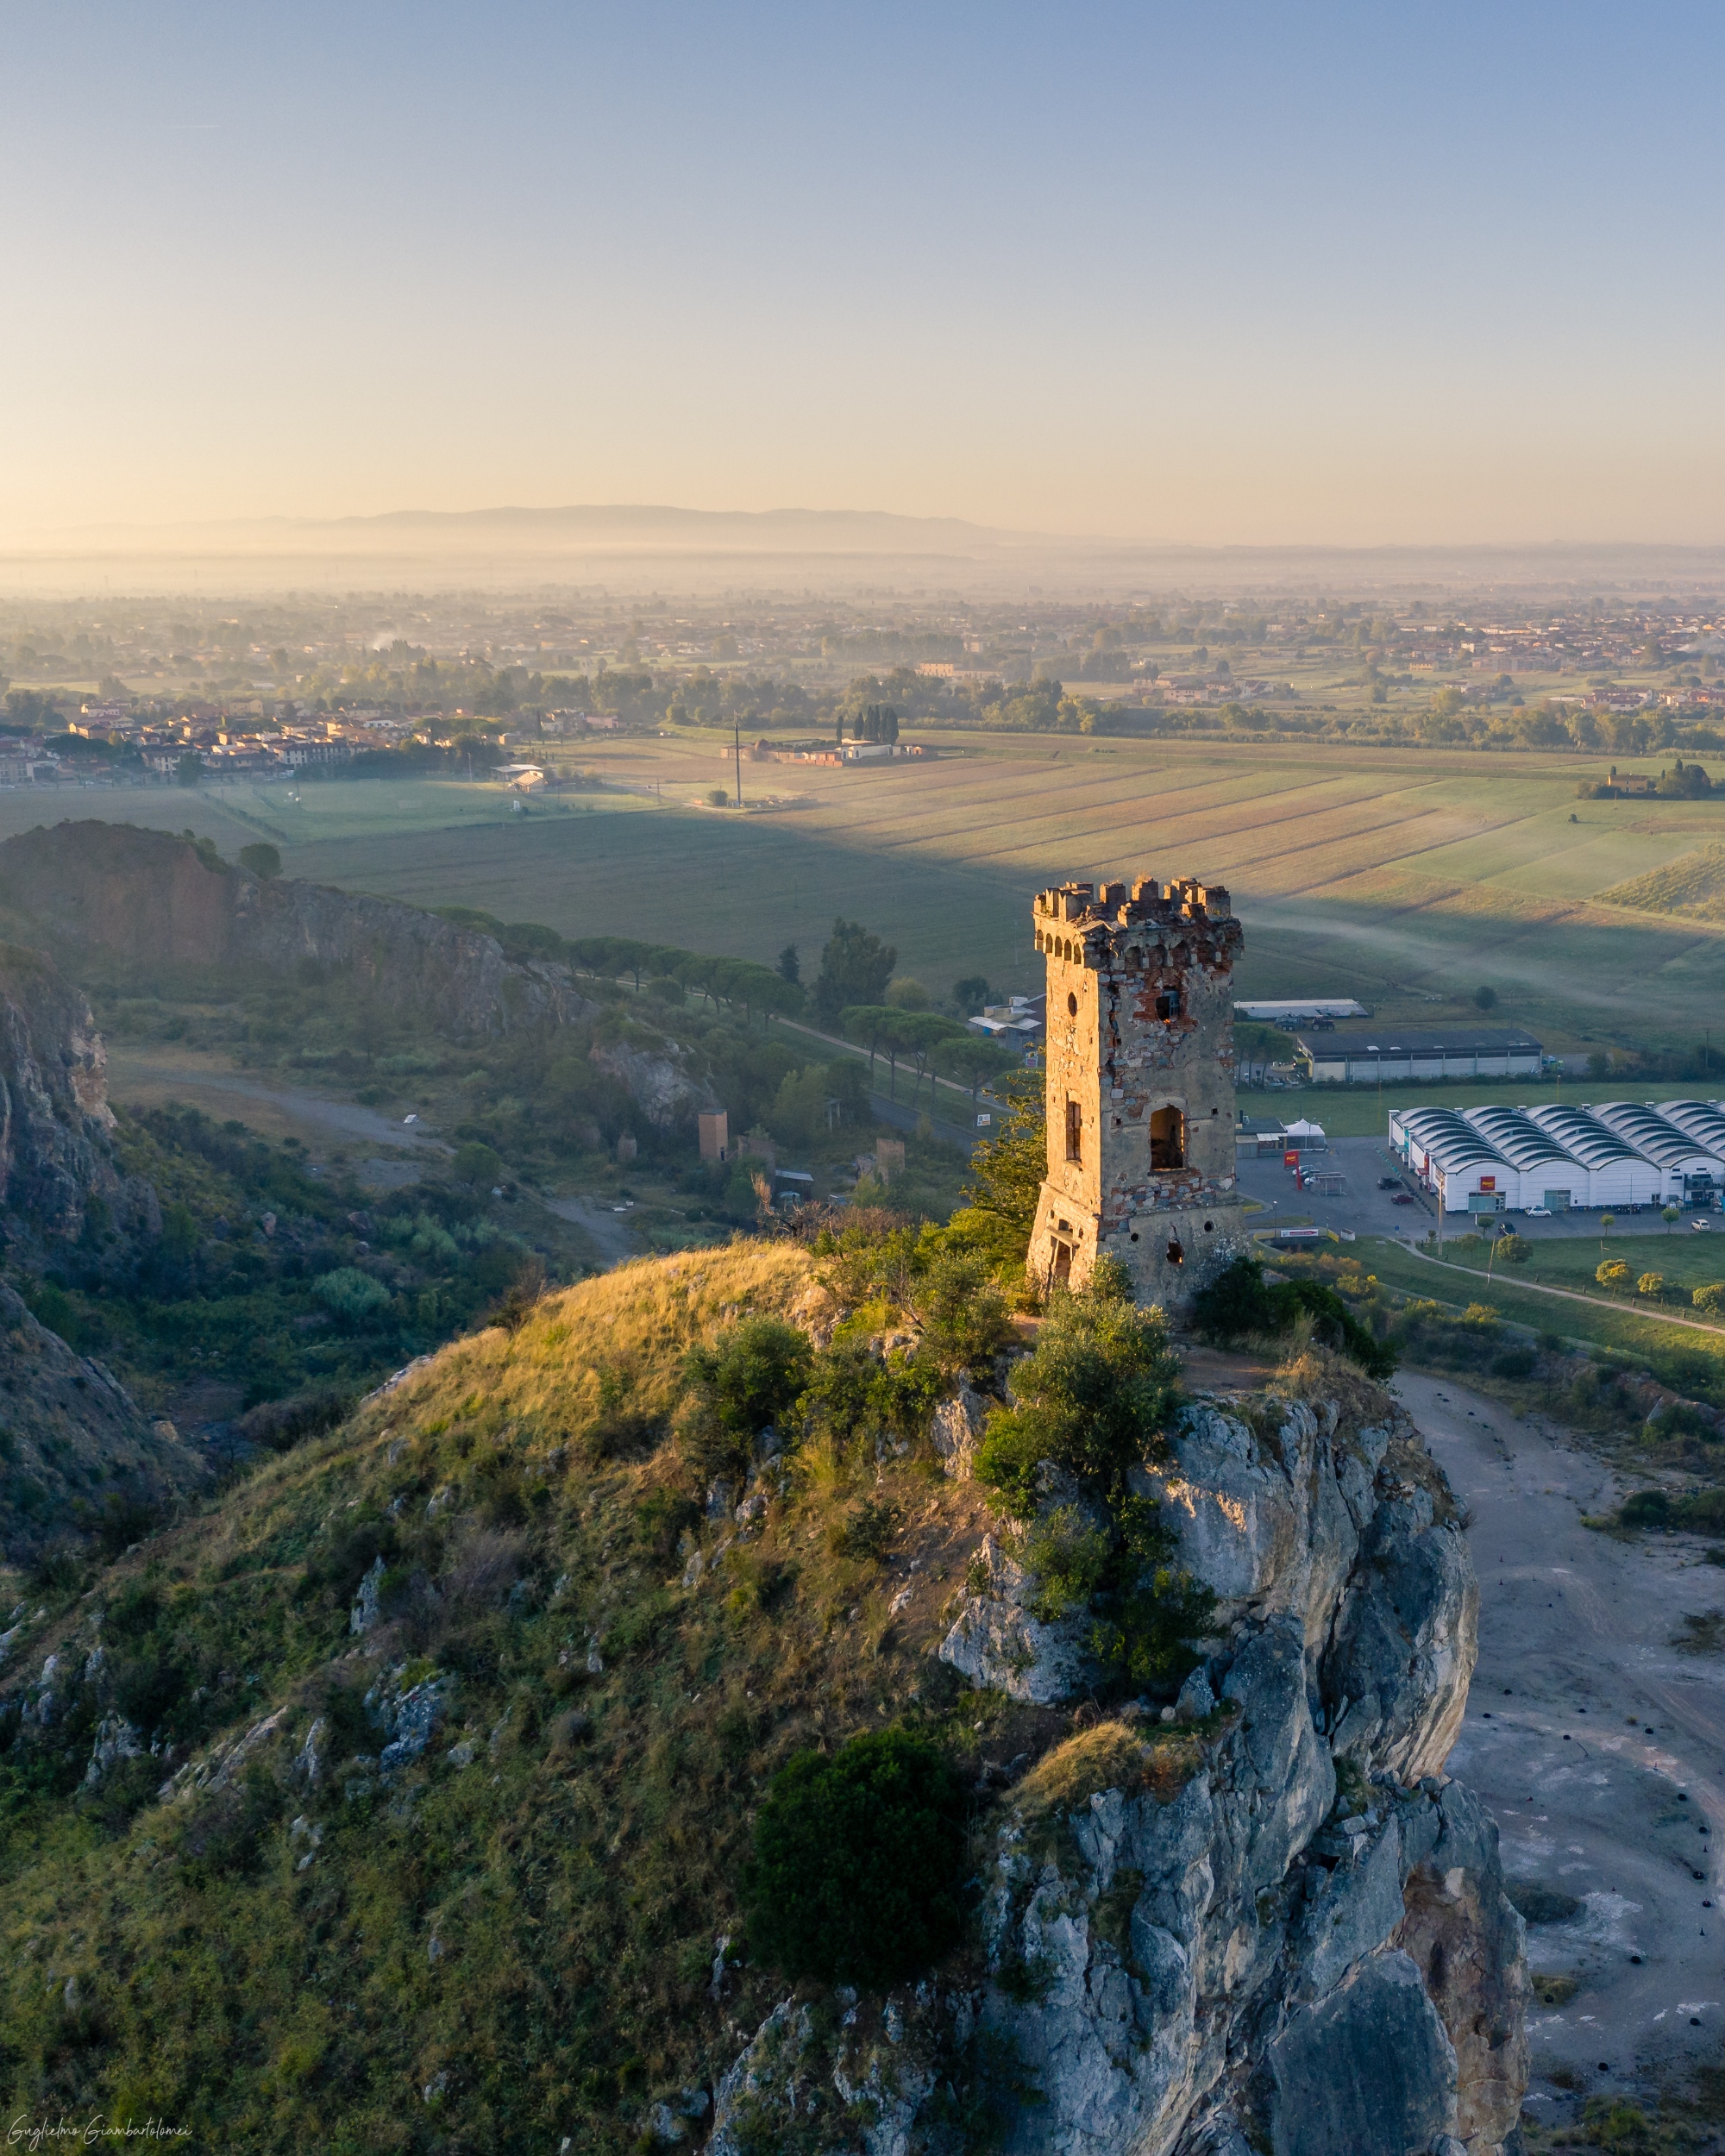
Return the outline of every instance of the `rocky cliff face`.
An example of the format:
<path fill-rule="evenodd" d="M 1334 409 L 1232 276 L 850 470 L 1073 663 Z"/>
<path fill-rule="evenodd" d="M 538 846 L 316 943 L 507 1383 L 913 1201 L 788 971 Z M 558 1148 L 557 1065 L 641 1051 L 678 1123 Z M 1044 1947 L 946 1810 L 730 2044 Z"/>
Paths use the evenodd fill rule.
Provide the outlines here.
<path fill-rule="evenodd" d="M 104 951 L 146 966 L 251 967 L 286 975 L 306 964 L 349 975 L 383 1006 L 457 1037 L 496 1036 L 524 1025 L 574 1018 L 590 1009 L 565 967 L 511 962 L 493 937 L 411 906 L 294 881 L 265 881 L 207 856 L 185 838 L 131 826 L 69 822 L 19 835 L 0 845 L 0 874 L 13 901 L 41 923 L 57 946 Z"/>
<path fill-rule="evenodd" d="M 136 1518 L 141 1535 L 145 1516 L 204 1478 L 206 1465 L 166 1422 L 147 1419 L 118 1381 L 98 1362 L 78 1355 L 59 1336 L 39 1324 L 14 1290 L 0 1285 L 0 1554 L 21 1561 L 45 1545 L 78 1536 L 107 1519 Z"/>
<path fill-rule="evenodd" d="M 108 1138 L 114 1119 L 105 1095 L 105 1052 L 86 1000 L 38 952 L 0 944 L 0 1243 L 37 1252 L 81 1237 L 92 1215 L 124 1232 L 160 1233 L 160 1208 L 150 1185 L 117 1173 Z M 17 1557 L 97 1516 L 108 1499 L 159 1501 L 196 1479 L 202 1470 L 166 1424 L 151 1424 L 110 1374 L 39 1324 L 16 1293 L 0 1287 L 0 1550 Z"/>
<path fill-rule="evenodd" d="M 985 1971 L 948 1991 L 929 1984 L 873 2012 L 842 1996 L 836 2036 L 812 2007 L 787 2001 L 752 2040 L 717 2091 L 713 2156 L 761 2146 L 840 2147 L 809 2134 L 812 2117 L 855 2121 L 871 2156 L 963 2147 L 950 2126 L 965 2073 L 1005 2116 L 1007 2147 L 1026 2156 L 1503 2156 L 1518 2149 L 1527 1990 L 1521 1922 L 1503 1894 L 1495 1826 L 1472 1796 L 1442 1773 L 1473 1668 L 1477 1590 L 1452 1493 L 1408 1420 L 1385 1395 L 1340 1375 L 1327 1396 L 1200 1401 L 1187 1410 L 1171 1462 L 1151 1486 L 1182 1537 L 1183 1561 L 1218 1596 L 1218 1633 L 1168 1716 L 1141 1705 L 1078 1733 L 1025 1774 L 988 1822 L 982 1877 Z M 994 1548 L 940 1651 L 974 1681 L 1033 1702 L 1070 1697 L 1087 1683 L 1077 1627 L 1038 1626 L 1026 1611 L 1026 1574 L 1009 1548 Z"/>
<path fill-rule="evenodd" d="M 90 1198 L 116 1199 L 121 1189 L 106 1140 L 114 1121 L 106 1099 L 104 1050 L 85 996 L 61 979 L 53 964 L 40 953 L 0 944 L 0 1206 L 47 1235 L 71 1238 L 82 1232 Z"/>

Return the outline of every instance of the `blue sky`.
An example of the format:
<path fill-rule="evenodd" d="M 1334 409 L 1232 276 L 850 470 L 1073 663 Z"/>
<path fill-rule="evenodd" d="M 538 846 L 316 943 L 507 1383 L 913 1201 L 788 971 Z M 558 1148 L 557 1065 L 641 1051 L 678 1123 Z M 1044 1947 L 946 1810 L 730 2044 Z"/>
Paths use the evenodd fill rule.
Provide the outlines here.
<path fill-rule="evenodd" d="M 1691 7 L 938 7 L 96 6 L 53 7 L 5 6 L 6 98 L 0 133 L 0 527 L 525 502 L 659 500 L 712 507 L 869 506 L 1031 528 L 1207 542 L 1725 538 L 1725 433 L 1718 393 L 1722 16 Z"/>

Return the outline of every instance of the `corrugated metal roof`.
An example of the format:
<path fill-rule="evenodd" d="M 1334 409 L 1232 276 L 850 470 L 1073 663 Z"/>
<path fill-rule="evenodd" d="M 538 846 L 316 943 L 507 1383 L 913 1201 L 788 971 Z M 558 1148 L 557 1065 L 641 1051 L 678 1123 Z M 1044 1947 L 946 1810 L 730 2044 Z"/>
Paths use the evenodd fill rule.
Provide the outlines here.
<path fill-rule="evenodd" d="M 1486 1137 L 1517 1169 L 1528 1170 L 1546 1165 L 1577 1166 L 1577 1157 L 1564 1150 L 1522 1110 L 1506 1107 L 1478 1107 L 1464 1111 L 1465 1119 Z"/>
<path fill-rule="evenodd" d="M 1446 1172 L 1457 1172 L 1475 1166 L 1510 1166 L 1509 1162 L 1454 1110 L 1426 1107 L 1398 1117 L 1404 1131 Z"/>
<path fill-rule="evenodd" d="M 1541 1053 L 1541 1043 L 1520 1029 L 1488 1028 L 1432 1031 L 1426 1030 L 1339 1028 L 1331 1032 L 1300 1036 L 1300 1044 L 1331 1061 L 1344 1055 L 1363 1057 L 1379 1055 L 1461 1056 L 1510 1053 Z"/>
<path fill-rule="evenodd" d="M 1720 1159 L 1725 1159 L 1725 1115 L 1717 1103 L 1685 1100 L 1659 1104 L 1655 1112 L 1688 1135 L 1703 1150 Z"/>
<path fill-rule="evenodd" d="M 1647 1105 L 1627 1102 L 1609 1102 L 1590 1107 L 1591 1115 L 1647 1159 L 1668 1169 L 1681 1169 L 1684 1163 L 1709 1163 L 1716 1157 L 1686 1132 Z"/>
<path fill-rule="evenodd" d="M 1633 1162 L 1644 1157 L 1637 1150 L 1587 1112 L 1576 1108 L 1546 1105 L 1531 1111 L 1531 1117 L 1578 1163 L 1590 1169 L 1600 1169 L 1616 1162 Z"/>

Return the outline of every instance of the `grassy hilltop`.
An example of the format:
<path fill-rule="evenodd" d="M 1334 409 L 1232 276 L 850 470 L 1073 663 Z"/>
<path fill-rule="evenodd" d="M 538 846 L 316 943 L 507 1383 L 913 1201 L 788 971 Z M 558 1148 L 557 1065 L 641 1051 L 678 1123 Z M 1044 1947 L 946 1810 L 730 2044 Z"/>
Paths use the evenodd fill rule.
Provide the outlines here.
<path fill-rule="evenodd" d="M 784 1987 L 750 1957 L 738 1891 L 766 1780 L 794 1752 L 895 1724 L 936 1733 L 969 1784 L 983 1752 L 1041 1754 L 1071 1734 L 1069 1716 L 970 1695 L 932 1658 L 988 1518 L 977 1485 L 948 1480 L 927 1440 L 931 1407 L 1009 1335 L 1003 1306 L 970 1274 L 936 1271 L 892 1307 L 855 1267 L 837 1286 L 857 1302 L 847 1322 L 798 1246 L 746 1243 L 636 1264 L 542 1300 L 514 1332 L 495 1326 L 450 1345 L 329 1434 L 268 1463 L 205 1514 L 97 1571 L 25 1595 L 0 1726 L 0 2088 L 12 2110 L 96 2105 L 119 2119 L 172 2118 L 238 2147 L 347 2149 L 636 2146 L 652 2103 L 707 2086 Z M 799 1398 L 800 1445 L 750 1482 L 758 1428 Z M 741 1528 L 709 1489 L 760 1495 Z"/>

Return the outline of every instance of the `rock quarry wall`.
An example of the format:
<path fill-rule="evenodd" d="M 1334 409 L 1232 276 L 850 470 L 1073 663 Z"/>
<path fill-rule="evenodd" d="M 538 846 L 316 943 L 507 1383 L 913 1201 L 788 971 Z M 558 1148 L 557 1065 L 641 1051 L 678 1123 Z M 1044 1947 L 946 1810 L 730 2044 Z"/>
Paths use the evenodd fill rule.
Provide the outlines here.
<path fill-rule="evenodd" d="M 495 937 L 417 908 L 293 880 L 265 881 L 204 855 L 191 842 L 166 832 L 98 822 L 67 823 L 18 835 L 0 845 L 0 875 L 11 899 L 46 927 L 56 942 L 78 950 L 101 950 L 145 966 L 253 967 L 286 975 L 306 964 L 352 975 L 385 1007 L 459 1037 L 491 1037 L 528 1024 L 572 1019 L 592 1009 L 565 967 L 509 962 Z"/>
<path fill-rule="evenodd" d="M 573 1023 L 596 1014 L 569 967 L 545 960 L 511 960 L 493 935 L 410 906 L 293 880 L 262 881 L 168 832 L 91 821 L 37 829 L 0 843 L 0 893 L 68 960 L 98 950 L 151 971 L 179 967 L 245 969 L 291 978 L 307 967 L 351 981 L 386 1011 L 459 1040 L 493 1037 L 530 1026 Z M 611 1039 L 593 1050 L 593 1064 L 625 1089 L 656 1128 L 672 1129 L 717 1101 L 709 1085 L 690 1068 L 687 1051 L 633 1025 L 628 1039 Z"/>
<path fill-rule="evenodd" d="M 1019 2156 L 1515 2156 L 1527 2067 L 1522 1922 L 1504 1896 L 1496 1827 L 1476 1798 L 1443 1774 L 1473 1669 L 1477 1594 L 1455 1496 L 1406 1414 L 1384 1395 L 1344 1376 L 1332 1397 L 1199 1401 L 1187 1409 L 1167 1468 L 1145 1482 L 1180 1532 L 1184 1563 L 1219 1598 L 1213 1650 L 1188 1679 L 1170 1721 L 1143 1703 L 1083 1731 L 1028 1771 L 994 1814 L 982 1871 L 982 1973 L 869 2003 L 840 1994 L 837 2040 L 811 1999 L 787 1999 L 743 2052 L 717 2091 L 712 2156 L 773 2145 L 826 2147 L 810 2121 L 842 2113 L 872 2156 L 963 2148 L 961 2088 L 1006 2115 L 1004 2147 Z M 977 1684 L 1036 1702 L 1081 1696 L 1089 1683 L 1080 1627 L 1030 1617 L 1025 1571 L 1002 1537 L 958 1611 L 940 1656 Z"/>

